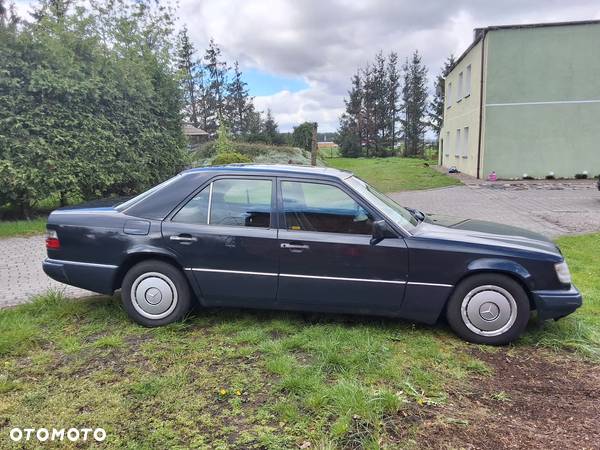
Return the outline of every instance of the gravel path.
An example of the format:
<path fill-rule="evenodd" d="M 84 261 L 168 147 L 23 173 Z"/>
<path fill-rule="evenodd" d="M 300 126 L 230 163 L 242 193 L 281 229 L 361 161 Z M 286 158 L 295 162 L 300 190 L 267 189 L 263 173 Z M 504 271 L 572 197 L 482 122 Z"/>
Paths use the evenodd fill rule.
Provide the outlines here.
<path fill-rule="evenodd" d="M 553 237 L 566 234 L 600 231 L 600 193 L 596 189 L 593 181 L 577 182 L 497 183 L 491 184 L 466 180 L 467 185 L 454 187 L 421 191 L 408 191 L 390 195 L 401 204 L 417 208 L 425 212 L 496 221 L 526 228 Z M 25 302 L 33 296 L 43 293 L 49 289 L 57 289 L 72 297 L 80 297 L 92 294 L 91 292 L 75 288 L 53 281 L 42 272 L 41 263 L 46 255 L 44 240 L 42 236 L 0 239 L 0 249 L 2 256 L 0 263 L 0 308 Z"/>

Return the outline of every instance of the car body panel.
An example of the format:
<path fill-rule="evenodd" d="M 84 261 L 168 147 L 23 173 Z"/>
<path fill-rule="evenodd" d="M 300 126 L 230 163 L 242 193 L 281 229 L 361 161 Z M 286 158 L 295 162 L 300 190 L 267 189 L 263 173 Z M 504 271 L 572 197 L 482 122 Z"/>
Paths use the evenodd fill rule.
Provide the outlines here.
<path fill-rule="evenodd" d="M 123 275 L 132 264 L 150 256 L 170 261 L 184 271 L 201 304 L 262 308 L 342 312 L 393 316 L 429 323 L 436 322 L 456 284 L 469 275 L 482 272 L 504 273 L 518 280 L 526 290 L 541 317 L 560 317 L 581 303 L 581 296 L 573 286 L 560 283 L 553 265 L 564 260 L 556 245 L 541 235 L 517 228 L 488 222 L 430 215 L 409 233 L 397 226 L 344 182 L 351 174 L 333 169 L 312 169 L 287 166 L 252 166 L 218 167 L 185 171 L 161 187 L 125 203 L 115 200 L 60 209 L 53 212 L 48 219 L 48 229 L 57 231 L 61 248 L 48 251 L 48 258 L 42 266 L 49 276 L 62 282 L 102 293 L 110 293 L 119 288 Z M 287 179 L 332 184 L 343 190 L 368 211 L 375 220 L 386 220 L 391 236 L 372 246 L 368 235 L 289 230 L 283 228 L 279 181 Z M 179 208 L 210 182 L 225 177 L 270 179 L 274 182 L 271 228 L 260 228 L 176 223 L 171 220 Z M 177 242 L 170 238 L 186 234 L 196 239 L 191 242 Z M 306 248 L 282 248 L 282 244 L 300 245 Z"/>

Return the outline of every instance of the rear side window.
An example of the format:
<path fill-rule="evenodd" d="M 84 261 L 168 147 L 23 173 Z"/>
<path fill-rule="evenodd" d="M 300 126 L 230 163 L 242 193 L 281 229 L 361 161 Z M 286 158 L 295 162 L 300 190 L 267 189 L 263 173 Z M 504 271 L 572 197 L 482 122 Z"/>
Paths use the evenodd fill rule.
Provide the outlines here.
<path fill-rule="evenodd" d="M 331 185 L 315 183 L 283 181 L 281 185 L 282 189 L 283 205 L 286 228 L 290 230 L 294 230 L 371 235 L 373 219 L 366 210 L 340 188 Z"/>
<path fill-rule="evenodd" d="M 266 228 L 270 227 L 271 206 L 272 198 L 272 180 L 236 179 L 222 179 L 213 182 L 188 202 L 172 219 L 175 222 L 195 224 L 252 227 L 261 227 Z"/>

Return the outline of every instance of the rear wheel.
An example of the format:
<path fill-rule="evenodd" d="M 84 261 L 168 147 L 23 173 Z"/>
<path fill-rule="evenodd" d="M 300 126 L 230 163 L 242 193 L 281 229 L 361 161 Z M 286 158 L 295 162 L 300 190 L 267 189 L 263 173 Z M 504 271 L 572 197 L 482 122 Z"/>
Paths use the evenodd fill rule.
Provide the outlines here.
<path fill-rule="evenodd" d="M 504 275 L 487 273 L 472 276 L 464 280 L 456 288 L 447 305 L 447 320 L 456 334 L 468 341 L 481 344 L 500 345 L 506 344 L 517 339 L 526 328 L 530 315 L 529 301 L 526 293 L 519 283 L 511 278 Z"/>
<path fill-rule="evenodd" d="M 187 280 L 179 269 L 168 263 L 156 260 L 148 260 L 137 264 L 128 271 L 123 280 L 122 287 L 122 302 L 124 307 L 131 319 L 144 326 L 151 327 L 165 325 L 182 319 L 189 310 L 191 302 L 191 293 Z"/>

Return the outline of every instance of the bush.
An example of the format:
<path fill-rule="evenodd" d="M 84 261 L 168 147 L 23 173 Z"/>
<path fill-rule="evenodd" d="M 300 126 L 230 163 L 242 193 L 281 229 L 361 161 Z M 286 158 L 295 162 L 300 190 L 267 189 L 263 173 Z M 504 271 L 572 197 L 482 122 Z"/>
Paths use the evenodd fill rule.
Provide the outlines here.
<path fill-rule="evenodd" d="M 575 179 L 587 179 L 588 177 L 588 175 L 584 173 L 577 173 L 579 174 L 575 174 Z"/>
<path fill-rule="evenodd" d="M 220 165 L 232 164 L 239 163 L 249 163 L 253 161 L 246 156 L 240 153 L 233 151 L 230 152 L 224 152 L 220 153 L 211 161 L 211 165 L 215 166 Z"/>
<path fill-rule="evenodd" d="M 256 143 L 233 141 L 233 152 L 238 153 L 246 157 L 251 161 L 258 164 L 283 164 L 310 165 L 311 157 L 310 153 L 300 148 L 284 146 L 278 146 Z M 205 166 L 213 164 L 213 159 L 217 156 L 215 141 L 211 141 L 200 145 L 192 154 L 193 166 Z M 317 161 L 317 165 L 322 166 L 326 166 L 323 160 L 320 156 Z"/>

